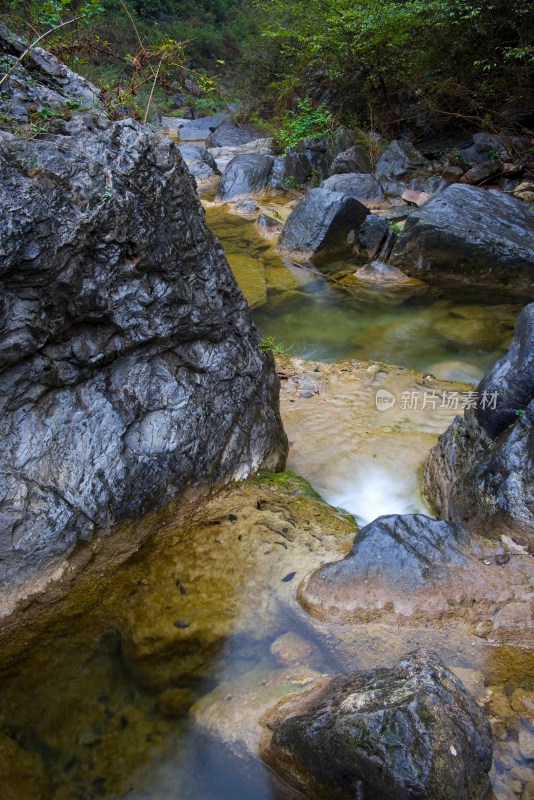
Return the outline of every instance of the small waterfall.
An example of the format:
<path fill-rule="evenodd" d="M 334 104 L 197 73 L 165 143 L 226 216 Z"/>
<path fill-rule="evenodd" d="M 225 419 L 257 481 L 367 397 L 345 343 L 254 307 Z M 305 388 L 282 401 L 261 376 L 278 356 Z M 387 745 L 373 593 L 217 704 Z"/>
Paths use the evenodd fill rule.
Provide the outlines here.
<path fill-rule="evenodd" d="M 417 479 L 415 475 L 405 476 L 398 470 L 390 470 L 380 465 L 367 463 L 359 467 L 351 477 L 346 479 L 343 483 L 339 482 L 334 492 L 322 492 L 325 499 L 334 506 L 341 507 L 353 514 L 360 525 L 365 525 L 384 514 L 407 514 L 424 512 L 428 513 L 420 500 L 417 488 Z"/>

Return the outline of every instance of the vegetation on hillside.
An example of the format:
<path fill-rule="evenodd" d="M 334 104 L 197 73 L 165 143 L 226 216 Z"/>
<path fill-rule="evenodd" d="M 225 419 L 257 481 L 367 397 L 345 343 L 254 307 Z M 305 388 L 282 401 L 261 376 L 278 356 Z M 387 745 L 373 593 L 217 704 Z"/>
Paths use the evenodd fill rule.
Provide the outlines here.
<path fill-rule="evenodd" d="M 128 101 L 144 108 L 157 71 L 153 104 L 179 106 L 176 96 L 197 113 L 207 113 L 217 108 L 216 87 L 225 90 L 227 100 L 233 92 L 248 103 L 256 119 L 263 118 L 284 144 L 309 128 L 313 134 L 338 122 L 391 134 L 409 130 L 417 135 L 440 121 L 458 121 L 473 127 L 502 128 L 522 121 L 533 107 L 534 29 L 534 5 L 523 0 L 211 0 L 11 0 L 1 18 L 31 38 L 72 15 L 84 18 L 54 31 L 45 43 L 72 66 L 100 85 L 118 104 Z"/>
<path fill-rule="evenodd" d="M 264 88 L 264 101 L 279 113 L 305 94 L 317 103 L 325 102 L 346 120 L 353 118 L 394 129 L 399 126 L 423 127 L 430 116 L 463 120 L 480 125 L 506 122 L 505 117 L 532 107 L 532 84 L 534 61 L 534 5 L 523 0 L 258 0 L 263 48 L 251 49 L 244 55 L 249 61 L 252 87 L 259 82 Z"/>

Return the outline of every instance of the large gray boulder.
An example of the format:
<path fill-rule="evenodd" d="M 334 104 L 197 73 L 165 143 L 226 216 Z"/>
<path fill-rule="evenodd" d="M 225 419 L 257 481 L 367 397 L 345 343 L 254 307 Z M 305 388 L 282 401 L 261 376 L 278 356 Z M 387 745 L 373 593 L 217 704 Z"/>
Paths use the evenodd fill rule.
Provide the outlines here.
<path fill-rule="evenodd" d="M 331 170 L 332 174 L 352 173 L 370 173 L 372 170 L 368 154 L 366 148 L 361 145 L 355 145 L 338 154 L 334 159 L 331 165 Z"/>
<path fill-rule="evenodd" d="M 369 174 L 347 173 L 333 175 L 322 183 L 321 187 L 335 192 L 339 192 L 360 200 L 379 200 L 384 198 L 384 192 L 380 183 L 374 176 Z"/>
<path fill-rule="evenodd" d="M 217 202 L 225 202 L 253 195 L 264 194 L 270 187 L 270 181 L 274 163 L 274 159 L 271 155 L 251 153 L 237 155 L 229 162 L 223 174 L 216 197 Z"/>
<path fill-rule="evenodd" d="M 298 185 L 302 185 L 311 180 L 322 180 L 330 176 L 332 164 L 337 155 L 349 148 L 353 140 L 352 134 L 346 129 L 340 128 L 331 136 L 309 137 L 300 141 L 296 147 L 288 149 L 285 157 L 284 170 L 286 179 Z"/>
<path fill-rule="evenodd" d="M 457 418 L 442 436 L 431 454 L 425 470 L 426 493 L 440 514 L 449 520 L 459 522 L 475 533 L 488 538 L 513 537 L 534 553 L 534 304 L 529 304 L 518 318 L 514 339 L 506 355 L 492 368 L 479 385 L 477 406 L 466 410 L 465 419 Z"/>
<path fill-rule="evenodd" d="M 430 169 L 433 164 L 415 148 L 410 142 L 399 140 L 393 140 L 382 154 L 376 163 L 375 172 L 377 176 L 397 179 L 401 179 L 411 174 L 411 173 Z"/>
<path fill-rule="evenodd" d="M 207 148 L 233 147 L 245 144 L 258 139 L 261 135 L 260 131 L 254 126 L 245 124 L 239 125 L 231 120 L 225 120 L 207 137 L 206 144 Z"/>
<path fill-rule="evenodd" d="M 278 410 L 278 387 L 271 356 L 262 353 L 250 312 L 215 237 L 207 230 L 193 182 L 174 143 L 132 120 L 109 121 L 103 114 L 72 114 L 50 133 L 28 139 L 0 133 L 0 408 L 0 498 L 0 576 L 3 589 L 9 593 L 68 560 L 80 544 L 193 489 L 199 494 L 264 466 L 278 468 L 284 461 L 286 443 Z M 5 94 L 28 83 L 32 93 L 39 78 L 48 81 L 49 71 L 33 60 L 30 74 L 22 69 L 2 86 Z"/>
<path fill-rule="evenodd" d="M 426 651 L 418 651 L 408 655 L 391 669 L 377 669 L 337 676 L 323 684 L 283 702 L 266 720 L 272 735 L 264 737 L 262 757 L 276 774 L 311 800 L 328 797 L 345 800 L 489 800 L 492 787 L 488 775 L 492 761 L 492 740 L 490 726 L 483 713 L 461 682 L 435 655 Z"/>
<path fill-rule="evenodd" d="M 504 292 L 530 293 L 534 276 L 534 216 L 526 203 L 497 191 L 486 191 L 472 186 L 453 184 L 410 215 L 393 251 L 391 263 L 414 277 L 425 277 L 441 281 L 498 288 Z"/>
<path fill-rule="evenodd" d="M 297 205 L 288 218 L 284 227 L 279 244 L 279 250 L 297 260 L 316 259 L 350 251 L 356 234 L 369 212 L 359 201 L 352 197 L 323 188 L 311 189 L 302 201 Z"/>
<path fill-rule="evenodd" d="M 353 547 L 344 559 L 323 565 L 305 579 L 299 589 L 299 601 L 309 614 L 324 621 L 344 617 L 357 621 L 372 608 L 380 608 L 387 604 L 408 613 L 404 597 L 409 596 L 412 604 L 428 591 L 436 593 L 437 586 L 450 582 L 452 574 L 468 568 L 470 562 L 466 553 L 467 534 L 458 526 L 420 514 L 406 515 L 383 515 L 366 526 L 356 535 Z M 415 605 L 422 605 L 419 599 Z"/>

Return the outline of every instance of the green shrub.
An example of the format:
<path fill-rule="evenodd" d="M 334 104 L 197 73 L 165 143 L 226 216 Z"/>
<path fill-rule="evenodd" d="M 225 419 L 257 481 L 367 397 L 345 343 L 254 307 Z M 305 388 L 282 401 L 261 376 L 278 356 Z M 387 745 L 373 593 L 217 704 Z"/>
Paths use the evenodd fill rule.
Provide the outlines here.
<path fill-rule="evenodd" d="M 297 145 L 302 139 L 323 137 L 332 133 L 333 125 L 333 115 L 324 104 L 314 107 L 309 99 L 298 100 L 297 106 L 298 112 L 287 111 L 283 119 L 282 126 L 276 135 L 276 143 L 284 151 Z"/>

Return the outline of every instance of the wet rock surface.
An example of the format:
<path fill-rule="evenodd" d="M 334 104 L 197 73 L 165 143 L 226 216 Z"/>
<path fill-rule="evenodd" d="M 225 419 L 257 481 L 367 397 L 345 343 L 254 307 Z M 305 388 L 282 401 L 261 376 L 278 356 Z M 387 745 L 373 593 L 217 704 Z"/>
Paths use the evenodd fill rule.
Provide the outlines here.
<path fill-rule="evenodd" d="M 369 212 L 358 200 L 347 195 L 319 188 L 310 190 L 306 196 L 296 207 L 288 218 L 279 242 L 279 251 L 287 253 L 297 259 L 325 256 L 334 252 L 343 252 L 351 249 L 350 234 L 356 234 Z"/>
<path fill-rule="evenodd" d="M 28 140 L 3 133 L 0 144 L 2 218 L 1 223 L 0 280 L 2 288 L 0 338 L 2 441 L 0 552 L 4 589 L 24 584 L 118 521 L 132 519 L 182 493 L 188 487 L 209 487 L 247 474 L 263 463 L 272 467 L 283 464 L 286 446 L 277 407 L 277 383 L 270 358 L 259 349 L 259 336 L 219 244 L 205 226 L 203 212 L 180 154 L 173 143 L 132 120 L 112 121 L 82 112 L 62 121 L 61 132 Z M 41 69 L 38 52 L 32 61 L 31 86 L 42 76 L 44 86 L 49 80 L 49 61 Z M 71 88 L 77 78 L 70 72 L 65 79 Z M 9 79 L 7 86 L 22 84 L 19 76 Z M 80 80 L 80 96 L 86 91 L 86 82 Z"/>
<path fill-rule="evenodd" d="M 443 435 L 428 462 L 425 474 L 427 494 L 439 512 L 447 519 L 459 521 L 475 533 L 493 538 L 503 535 L 512 536 L 520 545 L 526 545 L 530 552 L 534 551 L 532 497 L 532 484 L 534 473 L 532 440 L 534 384 L 533 354 L 534 332 L 534 304 L 525 307 L 518 320 L 514 338 L 508 352 L 483 379 L 478 388 L 478 402 L 475 408 L 468 410 L 464 419 L 458 418 Z"/>
<path fill-rule="evenodd" d="M 485 800 L 492 794 L 488 775 L 492 759 L 491 729 L 483 713 L 454 674 L 432 653 L 420 651 L 409 654 L 392 669 L 380 669 L 339 676 L 279 705 L 265 720 L 273 735 L 266 735 L 262 745 L 262 757 L 275 773 L 310 798 L 336 797 L 342 800 L 360 796 L 370 800 L 414 800 L 419 797 L 437 800 Z"/>
<path fill-rule="evenodd" d="M 269 186 L 274 160 L 271 155 L 251 153 L 236 155 L 228 164 L 223 174 L 216 198 L 219 203 L 256 194 L 264 194 Z"/>
<path fill-rule="evenodd" d="M 464 284 L 499 288 L 503 291 L 528 294 L 534 273 L 534 216 L 526 204 L 500 192 L 455 184 L 449 187 L 410 215 L 391 256 L 391 263 L 416 277 L 424 277 L 438 281 L 451 281 Z"/>
<path fill-rule="evenodd" d="M 367 174 L 345 173 L 346 174 L 333 175 L 322 183 L 322 187 L 329 190 L 342 193 L 360 200 L 378 200 L 383 199 L 384 193 L 379 181 L 371 175 Z"/>
<path fill-rule="evenodd" d="M 468 562 L 460 547 L 469 538 L 462 530 L 446 522 L 436 520 L 421 514 L 409 515 L 388 515 L 380 517 L 361 529 L 351 550 L 342 562 L 323 567 L 317 580 L 335 585 L 348 579 L 354 586 L 376 580 L 390 586 L 401 585 L 407 589 L 423 586 L 430 580 L 447 580 L 448 565 L 464 565 Z"/>

